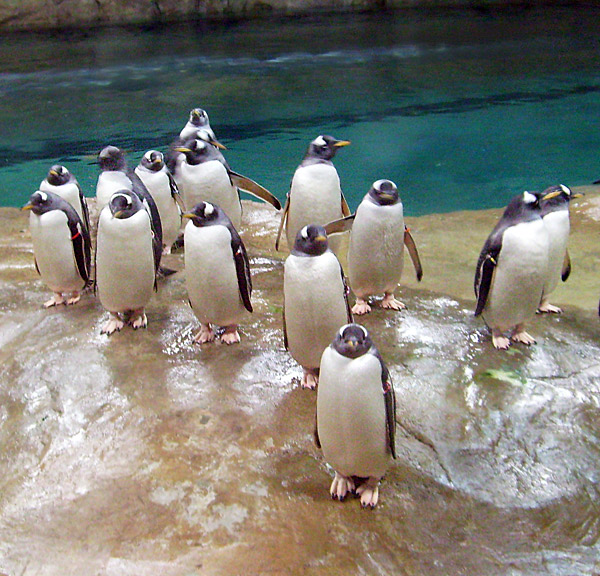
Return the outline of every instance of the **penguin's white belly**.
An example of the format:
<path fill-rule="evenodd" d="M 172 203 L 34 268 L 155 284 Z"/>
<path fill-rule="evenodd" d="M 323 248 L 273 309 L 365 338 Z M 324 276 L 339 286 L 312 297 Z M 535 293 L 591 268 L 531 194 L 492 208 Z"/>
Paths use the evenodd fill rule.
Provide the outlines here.
<path fill-rule="evenodd" d="M 185 162 L 181 164 L 178 184 L 180 192 L 183 196 L 185 205 L 188 210 L 192 210 L 196 204 L 202 201 L 216 204 L 227 214 L 236 229 L 240 228 L 242 210 L 238 192 L 236 187 L 232 185 L 226 169 L 221 162 L 215 160 L 195 165 L 191 165 Z"/>
<path fill-rule="evenodd" d="M 324 458 L 337 472 L 345 476 L 353 476 L 381 478 L 389 467 L 391 455 L 387 447 L 386 411 L 381 379 L 381 366 L 376 357 L 368 353 L 355 359 L 351 359 L 341 355 L 329 346 L 322 355 L 319 383 L 317 393 L 317 427 Z"/>
<path fill-rule="evenodd" d="M 231 244 L 231 236 L 227 227 L 218 225 L 202 227 L 197 227 L 190 221 L 186 226 L 184 232 L 186 286 L 191 305 L 196 316 L 203 323 L 211 323 L 221 326 L 237 325 L 245 314 L 246 310 L 241 299 Z"/>
<path fill-rule="evenodd" d="M 39 190 L 47 192 L 53 192 L 68 202 L 76 211 L 83 223 L 85 223 L 81 202 L 79 189 L 77 185 L 73 183 L 69 183 L 59 186 L 55 186 L 50 184 L 45 180 L 41 182 Z"/>
<path fill-rule="evenodd" d="M 96 189 L 96 207 L 99 212 L 108 204 L 112 195 L 116 192 L 123 190 L 131 190 L 132 186 L 131 182 L 125 173 L 118 171 L 104 171 L 99 174 Z"/>
<path fill-rule="evenodd" d="M 34 254 L 41 277 L 48 288 L 57 293 L 79 291 L 83 288 L 85 283 L 78 272 L 76 261 L 66 214 L 60 210 L 53 210 L 40 216 L 30 213 L 30 229 L 32 237 Z"/>
<path fill-rule="evenodd" d="M 168 175 L 163 171 L 153 172 L 136 168 L 135 171 L 142 181 L 150 193 L 154 200 L 160 216 L 163 236 L 163 244 L 167 246 L 171 246 L 177 238 L 181 225 L 181 216 L 179 207 L 171 195 L 171 189 Z"/>
<path fill-rule="evenodd" d="M 286 233 L 289 249 L 293 247 L 297 232 L 305 226 L 311 224 L 324 225 L 343 216 L 341 208 L 341 194 L 340 179 L 334 166 L 326 164 L 314 164 L 309 166 L 298 168 L 294 175 L 290 190 L 290 203 L 287 218 Z M 336 243 L 337 239 L 332 237 L 329 244 Z"/>
<path fill-rule="evenodd" d="M 322 352 L 332 341 L 338 329 L 347 322 L 347 311 L 340 265 L 333 253 L 327 252 L 317 257 L 307 257 L 291 255 L 286 259 L 284 270 L 284 297 L 286 332 L 289 352 L 300 365 L 306 368 L 318 368 Z"/>
<path fill-rule="evenodd" d="M 543 221 L 549 236 L 549 255 L 548 272 L 544 288 L 544 294 L 548 295 L 555 289 L 561 276 L 564 259 L 566 252 L 570 229 L 569 210 L 561 210 L 544 215 Z"/>
<path fill-rule="evenodd" d="M 542 220 L 540 219 L 530 222 L 521 223 L 506 230 L 503 235 L 502 246 L 483 314 L 484 319 L 489 326 L 505 331 L 525 321 L 534 315 L 541 298 L 548 266 L 548 236 Z"/>
<path fill-rule="evenodd" d="M 151 298 L 155 280 L 154 257 L 151 228 L 148 213 L 144 210 L 140 210 L 129 218 L 123 219 L 113 218 L 108 207 L 104 208 L 100 215 L 98 230 L 96 258 L 96 278 L 98 295 L 104 308 L 114 313 L 140 309 L 145 307 Z"/>
<path fill-rule="evenodd" d="M 368 200 L 364 200 L 358 207 L 351 232 L 348 253 L 348 267 L 350 287 L 357 296 L 365 299 L 369 296 L 386 292 L 393 292 L 401 279 L 404 261 L 404 224 L 402 203 L 398 203 L 392 206 L 379 206 Z"/>

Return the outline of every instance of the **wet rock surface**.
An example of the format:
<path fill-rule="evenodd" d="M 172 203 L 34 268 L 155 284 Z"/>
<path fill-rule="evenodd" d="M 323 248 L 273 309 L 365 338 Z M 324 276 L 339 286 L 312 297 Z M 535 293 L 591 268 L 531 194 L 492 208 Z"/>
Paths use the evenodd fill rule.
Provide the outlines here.
<path fill-rule="evenodd" d="M 381 486 L 379 506 L 373 511 L 362 510 L 358 500 L 331 501 L 328 490 L 332 474 L 313 442 L 316 394 L 298 387 L 302 371 L 284 350 L 281 326 L 283 257 L 272 250 L 279 216 L 269 207 L 247 203 L 244 236 L 254 274 L 254 314 L 241 329 L 242 343 L 232 346 L 191 343 L 198 325 L 187 303 L 183 272 L 162 281 L 147 310 L 149 324 L 146 330 L 125 329 L 109 338 L 99 333 L 106 314 L 91 293 L 75 306 L 42 310 L 47 291 L 35 273 L 26 218 L 15 209 L 1 209 L 0 324 L 0 572 L 11 575 L 66 574 L 146 575 L 325 574 L 600 574 L 600 354 L 598 217 L 600 198 L 590 193 L 573 209 L 572 276 L 552 300 L 565 308 L 563 316 L 536 316 L 528 330 L 539 342 L 531 348 L 514 345 L 509 352 L 494 351 L 487 328 L 473 314 L 472 280 L 477 256 L 500 211 L 431 216 L 409 220 L 426 272 L 419 286 L 407 264 L 399 295 L 409 309 L 396 314 L 378 309 L 358 320 L 369 329 L 391 371 L 398 400 L 397 458 Z M 182 269 L 181 253 L 166 258 L 169 267 Z"/>

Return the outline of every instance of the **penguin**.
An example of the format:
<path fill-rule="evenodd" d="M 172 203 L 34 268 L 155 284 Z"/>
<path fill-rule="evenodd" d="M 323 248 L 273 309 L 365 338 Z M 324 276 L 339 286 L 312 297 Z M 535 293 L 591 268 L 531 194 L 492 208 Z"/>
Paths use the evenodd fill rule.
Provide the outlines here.
<path fill-rule="evenodd" d="M 53 165 L 49 170 L 45 179 L 40 183 L 39 190 L 42 191 L 56 193 L 68 202 L 75 208 L 82 222 L 89 232 L 90 228 L 89 211 L 86 198 L 76 178 L 65 166 L 59 165 Z"/>
<path fill-rule="evenodd" d="M 291 355 L 303 368 L 302 388 L 315 389 L 318 383 L 319 365 L 323 350 L 330 344 L 340 326 L 352 321 L 352 315 L 348 301 L 348 291 L 341 265 L 334 253 L 328 247 L 328 239 L 323 227 L 311 224 L 298 231 L 294 245 L 284 264 L 284 302 L 283 319 L 284 345 Z"/>
<path fill-rule="evenodd" d="M 190 111 L 188 121 L 179 133 L 179 137 L 183 143 L 184 142 L 195 136 L 197 131 L 201 129 L 207 132 L 212 140 L 216 140 L 216 136 L 210 124 L 208 113 L 203 108 L 195 108 Z"/>
<path fill-rule="evenodd" d="M 328 135 L 320 135 L 310 143 L 304 158 L 294 173 L 283 211 L 277 235 L 275 247 L 279 250 L 280 239 L 283 229 L 285 228 L 289 250 L 293 247 L 297 232 L 306 225 L 313 224 L 322 225 L 349 215 L 350 211 L 341 189 L 339 176 L 333 164 L 332 160 L 339 148 L 351 144 L 346 140 L 340 140 Z M 330 238 L 330 246 L 334 252 L 338 251 L 341 238 Z"/>
<path fill-rule="evenodd" d="M 375 508 L 379 497 L 379 483 L 391 464 L 391 460 L 396 458 L 395 441 L 396 405 L 394 389 L 388 369 L 365 328 L 358 324 L 348 324 L 341 327 L 330 345 L 324 350 L 320 363 L 320 380 L 317 392 L 316 443 L 322 449 L 324 460 L 335 470 L 335 476 L 330 488 L 331 498 L 342 501 L 349 492 L 360 495 L 362 507 Z"/>
<path fill-rule="evenodd" d="M 156 281 L 162 248 L 152 229 L 151 217 L 140 199 L 132 190 L 124 189 L 113 194 L 108 203 L 102 210 L 99 217 L 96 252 L 96 287 L 101 304 L 110 314 L 110 319 L 102 326 L 101 333 L 109 335 L 122 329 L 126 322 L 135 329 L 147 327 L 145 309 L 156 287 Z"/>
<path fill-rule="evenodd" d="M 352 309 L 353 314 L 362 315 L 372 311 L 367 298 L 383 292 L 382 308 L 396 310 L 405 309 L 405 304 L 395 298 L 394 293 L 402 276 L 404 260 L 404 248 L 407 249 L 414 265 L 418 282 L 422 279 L 423 271 L 416 245 L 412 236 L 404 221 L 403 208 L 395 182 L 383 179 L 374 182 L 357 209 L 355 214 L 324 226 L 328 234 L 351 229 L 348 253 L 348 274 L 350 287 L 356 296 L 356 302 Z"/>
<path fill-rule="evenodd" d="M 177 185 L 172 175 L 166 168 L 163 154 L 156 150 L 149 150 L 144 155 L 134 171 L 142 181 L 154 199 L 160 216 L 163 234 L 163 254 L 169 254 L 172 246 L 178 236 L 182 221 L 181 217 L 184 207 Z"/>
<path fill-rule="evenodd" d="M 477 298 L 475 316 L 481 315 L 492 331 L 493 346 L 498 349 L 508 349 L 511 340 L 528 345 L 534 344 L 536 340 L 525 331 L 525 323 L 534 315 L 543 295 L 549 261 L 549 235 L 541 216 L 540 201 L 544 199 L 542 193 L 525 191 L 512 199 L 486 241 L 478 259 L 474 283 L 475 294 Z M 510 340 L 503 334 L 511 330 Z"/>
<path fill-rule="evenodd" d="M 221 343 L 232 344 L 239 342 L 238 324 L 247 314 L 253 311 L 251 300 L 252 285 L 249 261 L 244 244 L 229 217 L 218 205 L 202 201 L 189 212 L 184 213 L 183 217 L 189 220 L 184 229 L 184 253 L 186 284 L 190 304 L 202 327 L 193 340 L 199 344 L 216 340 L 214 325 L 226 328 L 220 337 Z"/>
<path fill-rule="evenodd" d="M 187 209 L 190 210 L 201 201 L 217 204 L 228 216 L 236 229 L 241 226 L 242 208 L 239 191 L 241 189 L 271 204 L 277 209 L 281 208 L 279 201 L 271 193 L 255 182 L 231 169 L 220 151 L 214 145 L 200 138 L 195 138 L 174 149 L 184 154 L 185 159 L 177 164 L 176 178 Z"/>
<path fill-rule="evenodd" d="M 564 282 L 568 279 L 571 271 L 571 264 L 567 246 L 570 230 L 569 206 L 571 199 L 578 197 L 582 194 L 573 194 L 569 188 L 561 184 L 547 188 L 542 194 L 546 197 L 540 204 L 542 218 L 549 235 L 549 264 L 542 299 L 538 308 L 538 313 L 553 313 L 560 314 L 563 310 L 549 303 L 549 296 L 555 289 L 558 284 L 559 278 Z"/>
<path fill-rule="evenodd" d="M 89 232 L 73 206 L 54 192 L 37 190 L 31 197 L 29 201 L 21 210 L 30 211 L 30 230 L 32 238 L 36 269 L 44 282 L 54 293 L 54 297 L 43 304 L 47 308 L 61 304 L 72 305 L 80 301 L 80 292 L 90 284 L 91 244 Z M 64 293 L 71 294 L 68 298 L 63 297 Z"/>
<path fill-rule="evenodd" d="M 98 161 L 101 171 L 98 177 L 96 191 L 97 209 L 100 214 L 115 193 L 127 190 L 136 194 L 149 214 L 152 231 L 157 241 L 153 243 L 158 253 L 155 257 L 160 262 L 162 251 L 163 239 L 161 219 L 157 206 L 152 196 L 138 175 L 128 167 L 123 151 L 117 147 L 109 145 L 98 154 Z M 165 276 L 174 271 L 165 269 L 161 273 Z"/>

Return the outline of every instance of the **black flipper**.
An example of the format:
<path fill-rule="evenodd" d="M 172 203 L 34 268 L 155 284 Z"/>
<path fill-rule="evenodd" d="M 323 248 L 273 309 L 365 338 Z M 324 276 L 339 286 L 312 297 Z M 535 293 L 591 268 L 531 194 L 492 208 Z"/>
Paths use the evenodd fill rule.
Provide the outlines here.
<path fill-rule="evenodd" d="M 229 169 L 229 176 L 233 185 L 246 192 L 274 206 L 277 210 L 281 210 L 281 205 L 278 199 L 270 192 L 259 184 L 247 177 L 233 171 Z"/>
<path fill-rule="evenodd" d="M 405 226 L 404 239 L 404 244 L 408 251 L 412 261 L 415 269 L 417 280 L 421 281 L 423 275 L 423 271 L 419 256 L 416 245 L 408 227 Z"/>
<path fill-rule="evenodd" d="M 86 286 L 90 283 L 91 262 L 91 242 L 89 232 L 79 217 L 76 211 L 74 210 L 65 211 L 67 218 L 77 267 L 78 271 Z"/>
<path fill-rule="evenodd" d="M 281 236 L 289 211 L 290 200 L 290 196 L 288 192 L 283 210 L 280 223 L 278 230 L 276 239 L 275 248 L 278 252 L 279 248 L 279 244 Z"/>
<path fill-rule="evenodd" d="M 239 290 L 242 301 L 245 307 L 249 312 L 253 312 L 251 301 L 252 284 L 251 277 L 249 259 L 245 247 L 241 238 L 233 226 L 228 226 L 231 236 L 231 244 L 236 270 Z"/>
<path fill-rule="evenodd" d="M 571 265 L 570 256 L 568 250 L 566 250 L 563 262 L 563 265 L 561 274 L 561 278 L 564 283 L 569 277 L 571 272 Z"/>
<path fill-rule="evenodd" d="M 379 352 L 375 346 L 371 346 L 369 353 L 375 356 L 379 361 L 382 370 L 381 374 L 382 386 L 385 404 L 386 416 L 387 446 L 393 458 L 396 458 L 395 436 L 396 414 L 396 404 L 395 393 L 389 372 Z"/>

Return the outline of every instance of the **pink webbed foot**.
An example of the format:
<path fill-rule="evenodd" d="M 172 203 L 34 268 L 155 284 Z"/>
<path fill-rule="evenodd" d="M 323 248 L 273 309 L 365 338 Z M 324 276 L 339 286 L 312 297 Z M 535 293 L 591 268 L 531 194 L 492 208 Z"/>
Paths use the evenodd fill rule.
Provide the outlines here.
<path fill-rule="evenodd" d="M 406 309 L 406 305 L 400 301 L 395 298 L 393 293 L 385 293 L 384 297 L 381 303 L 381 307 L 385 309 L 389 309 L 398 311 L 401 310 Z"/>
<path fill-rule="evenodd" d="M 224 332 L 219 339 L 224 343 L 228 345 L 234 344 L 240 342 L 240 336 L 237 330 L 237 325 L 231 325 L 226 327 Z"/>
<path fill-rule="evenodd" d="M 301 383 L 301 387 L 313 390 L 317 388 L 318 382 L 318 375 L 316 371 L 311 369 L 304 368 L 303 375 Z"/>
<path fill-rule="evenodd" d="M 335 500 L 342 501 L 344 500 L 348 493 L 355 493 L 355 486 L 353 481 L 351 477 L 346 477 L 336 472 L 330 488 L 331 498 Z"/>
<path fill-rule="evenodd" d="M 43 304 L 44 308 L 49 308 L 55 306 L 60 305 L 65 303 L 65 300 L 61 293 L 54 293 L 54 296 Z"/>
<path fill-rule="evenodd" d="M 368 313 L 371 311 L 371 307 L 366 300 L 361 298 L 357 298 L 355 304 L 352 308 L 352 313 L 355 315 L 363 315 Z"/>
<path fill-rule="evenodd" d="M 377 505 L 379 492 L 378 489 L 379 483 L 379 479 L 375 478 L 370 478 L 358 487 L 356 491 L 360 496 L 361 500 L 361 504 L 363 508 L 368 508 L 373 509 Z"/>
<path fill-rule="evenodd" d="M 119 316 L 111 313 L 109 320 L 104 324 L 101 330 L 101 334 L 105 334 L 109 336 L 115 332 L 120 330 L 124 327 L 124 323 L 119 317 Z"/>
<path fill-rule="evenodd" d="M 215 339 L 215 334 L 210 325 L 211 324 L 205 324 L 201 323 L 201 328 L 199 332 L 194 336 L 194 343 L 201 344 L 214 341 Z"/>

